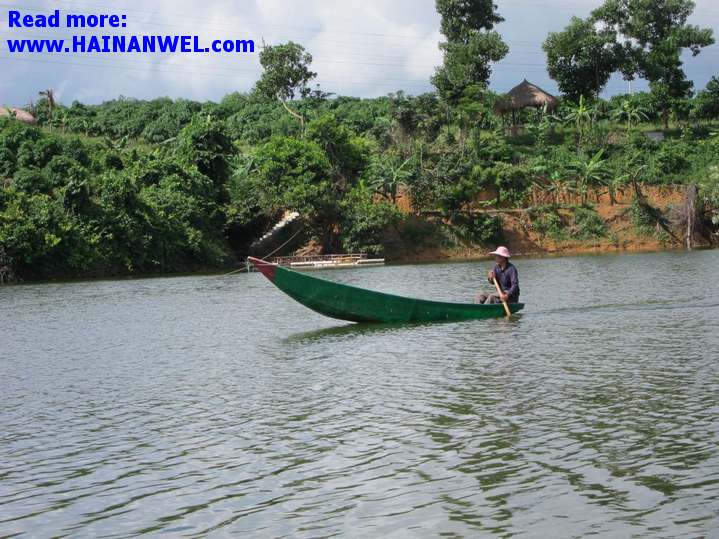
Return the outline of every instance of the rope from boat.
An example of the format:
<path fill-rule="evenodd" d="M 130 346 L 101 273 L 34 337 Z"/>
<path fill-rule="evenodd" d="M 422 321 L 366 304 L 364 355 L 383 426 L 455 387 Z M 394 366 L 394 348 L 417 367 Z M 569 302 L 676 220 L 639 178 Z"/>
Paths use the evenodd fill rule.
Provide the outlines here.
<path fill-rule="evenodd" d="M 276 249 L 270 253 L 260 258 L 264 259 L 262 260 L 267 260 L 267 259 L 275 254 L 282 249 L 298 236 L 300 233 L 304 231 L 304 227 L 301 227 L 297 232 L 284 243 Z"/>
<path fill-rule="evenodd" d="M 291 237 L 284 243 L 276 249 L 270 253 L 260 258 L 265 260 L 275 254 L 287 245 L 293 240 L 302 232 L 304 231 L 304 227 L 302 227 Z M 246 271 L 249 272 L 248 267 L 245 267 L 238 269 L 221 276 L 229 276 Z"/>
<path fill-rule="evenodd" d="M 246 271 L 250 272 L 249 271 L 247 267 L 244 267 L 222 275 L 222 277 L 229 276 L 240 273 Z"/>

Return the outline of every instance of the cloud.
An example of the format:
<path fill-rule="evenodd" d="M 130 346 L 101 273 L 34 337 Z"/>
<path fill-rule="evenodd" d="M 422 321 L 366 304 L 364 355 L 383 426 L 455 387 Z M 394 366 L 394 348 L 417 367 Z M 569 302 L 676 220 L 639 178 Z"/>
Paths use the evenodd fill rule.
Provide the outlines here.
<path fill-rule="evenodd" d="M 319 82 L 325 90 L 344 95 L 374 96 L 400 90 L 415 94 L 431 89 L 429 79 L 441 61 L 439 23 L 433 0 L 345 0 L 338 2 L 323 0 L 249 0 L 239 3 L 233 0 L 160 0 L 142 4 L 126 0 L 103 0 L 101 4 L 128 16 L 127 34 L 197 34 L 204 40 L 245 38 L 276 43 L 292 40 L 304 45 L 313 55 Z M 222 55 L 125 55 L 111 56 L 89 55 L 28 55 L 10 59 L 4 42 L 9 37 L 57 37 L 70 35 L 72 30 L 9 30 L 0 22 L 0 68 L 4 75 L 0 88 L 0 103 L 23 105 L 36 98 L 38 89 L 53 87 L 63 102 L 78 100 L 95 103 L 122 95 L 141 98 L 164 96 L 216 101 L 229 92 L 249 90 L 261 73 L 257 54 L 244 56 Z M 557 88 L 546 74 L 541 44 L 548 32 L 565 26 L 573 14 L 585 16 L 600 0 L 546 0 L 540 4 L 532 0 L 503 0 L 498 7 L 507 21 L 498 27 L 511 49 L 510 55 L 494 69 L 492 80 L 494 89 L 504 91 L 526 77 L 551 91 Z M 701 87 L 715 71 L 719 53 L 715 47 L 687 63 L 687 72 Z M 31 5 L 49 12 L 57 8 L 80 13 L 99 12 L 89 0 L 34 0 Z M 719 29 L 719 7 L 714 0 L 697 0 L 697 10 L 692 22 Z M 0 21 L 6 19 L 8 7 L 0 8 Z M 618 92 L 625 84 L 612 82 Z"/>

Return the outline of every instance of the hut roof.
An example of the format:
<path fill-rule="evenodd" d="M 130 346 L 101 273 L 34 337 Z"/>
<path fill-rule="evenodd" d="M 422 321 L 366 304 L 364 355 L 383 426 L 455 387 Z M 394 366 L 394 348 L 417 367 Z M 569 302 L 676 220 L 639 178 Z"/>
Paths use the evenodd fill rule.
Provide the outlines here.
<path fill-rule="evenodd" d="M 555 109 L 558 105 L 558 100 L 553 96 L 525 79 L 524 81 L 509 91 L 497 104 L 495 108 L 498 112 L 504 112 L 513 110 L 517 110 L 529 107 L 541 108 L 546 105 L 549 110 Z"/>
<path fill-rule="evenodd" d="M 13 116 L 19 121 L 29 124 L 35 124 L 36 120 L 33 115 L 24 110 L 15 108 L 7 107 L 0 107 L 0 116 L 13 117 Z"/>

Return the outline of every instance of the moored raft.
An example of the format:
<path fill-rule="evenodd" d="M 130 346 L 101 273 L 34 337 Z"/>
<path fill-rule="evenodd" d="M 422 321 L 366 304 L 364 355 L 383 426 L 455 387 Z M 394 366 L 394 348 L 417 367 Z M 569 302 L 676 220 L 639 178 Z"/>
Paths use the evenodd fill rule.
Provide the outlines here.
<path fill-rule="evenodd" d="M 303 305 L 327 317 L 353 322 L 398 323 L 412 323 L 467 320 L 504 317 L 505 313 L 503 305 L 490 305 L 450 303 L 410 298 L 369 290 L 325 280 L 258 259 L 250 257 L 249 261 L 269 280 L 279 289 Z M 511 312 L 515 313 L 523 309 L 524 304 L 518 303 L 509 305 Z"/>
<path fill-rule="evenodd" d="M 359 267 L 371 267 L 385 265 L 385 259 L 371 259 L 365 254 L 343 254 L 341 255 L 292 256 L 281 257 L 277 257 L 272 261 L 280 266 L 305 270 L 346 268 Z"/>

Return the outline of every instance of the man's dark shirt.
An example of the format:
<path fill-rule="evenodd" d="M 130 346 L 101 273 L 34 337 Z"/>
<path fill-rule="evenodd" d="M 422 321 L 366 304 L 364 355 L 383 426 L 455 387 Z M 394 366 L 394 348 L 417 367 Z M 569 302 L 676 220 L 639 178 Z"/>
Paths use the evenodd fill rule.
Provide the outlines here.
<path fill-rule="evenodd" d="M 520 291 L 518 277 L 518 272 L 515 266 L 508 261 L 504 270 L 499 265 L 495 265 L 494 272 L 498 282 L 503 291 L 508 294 L 510 303 L 515 303 L 519 302 Z"/>

